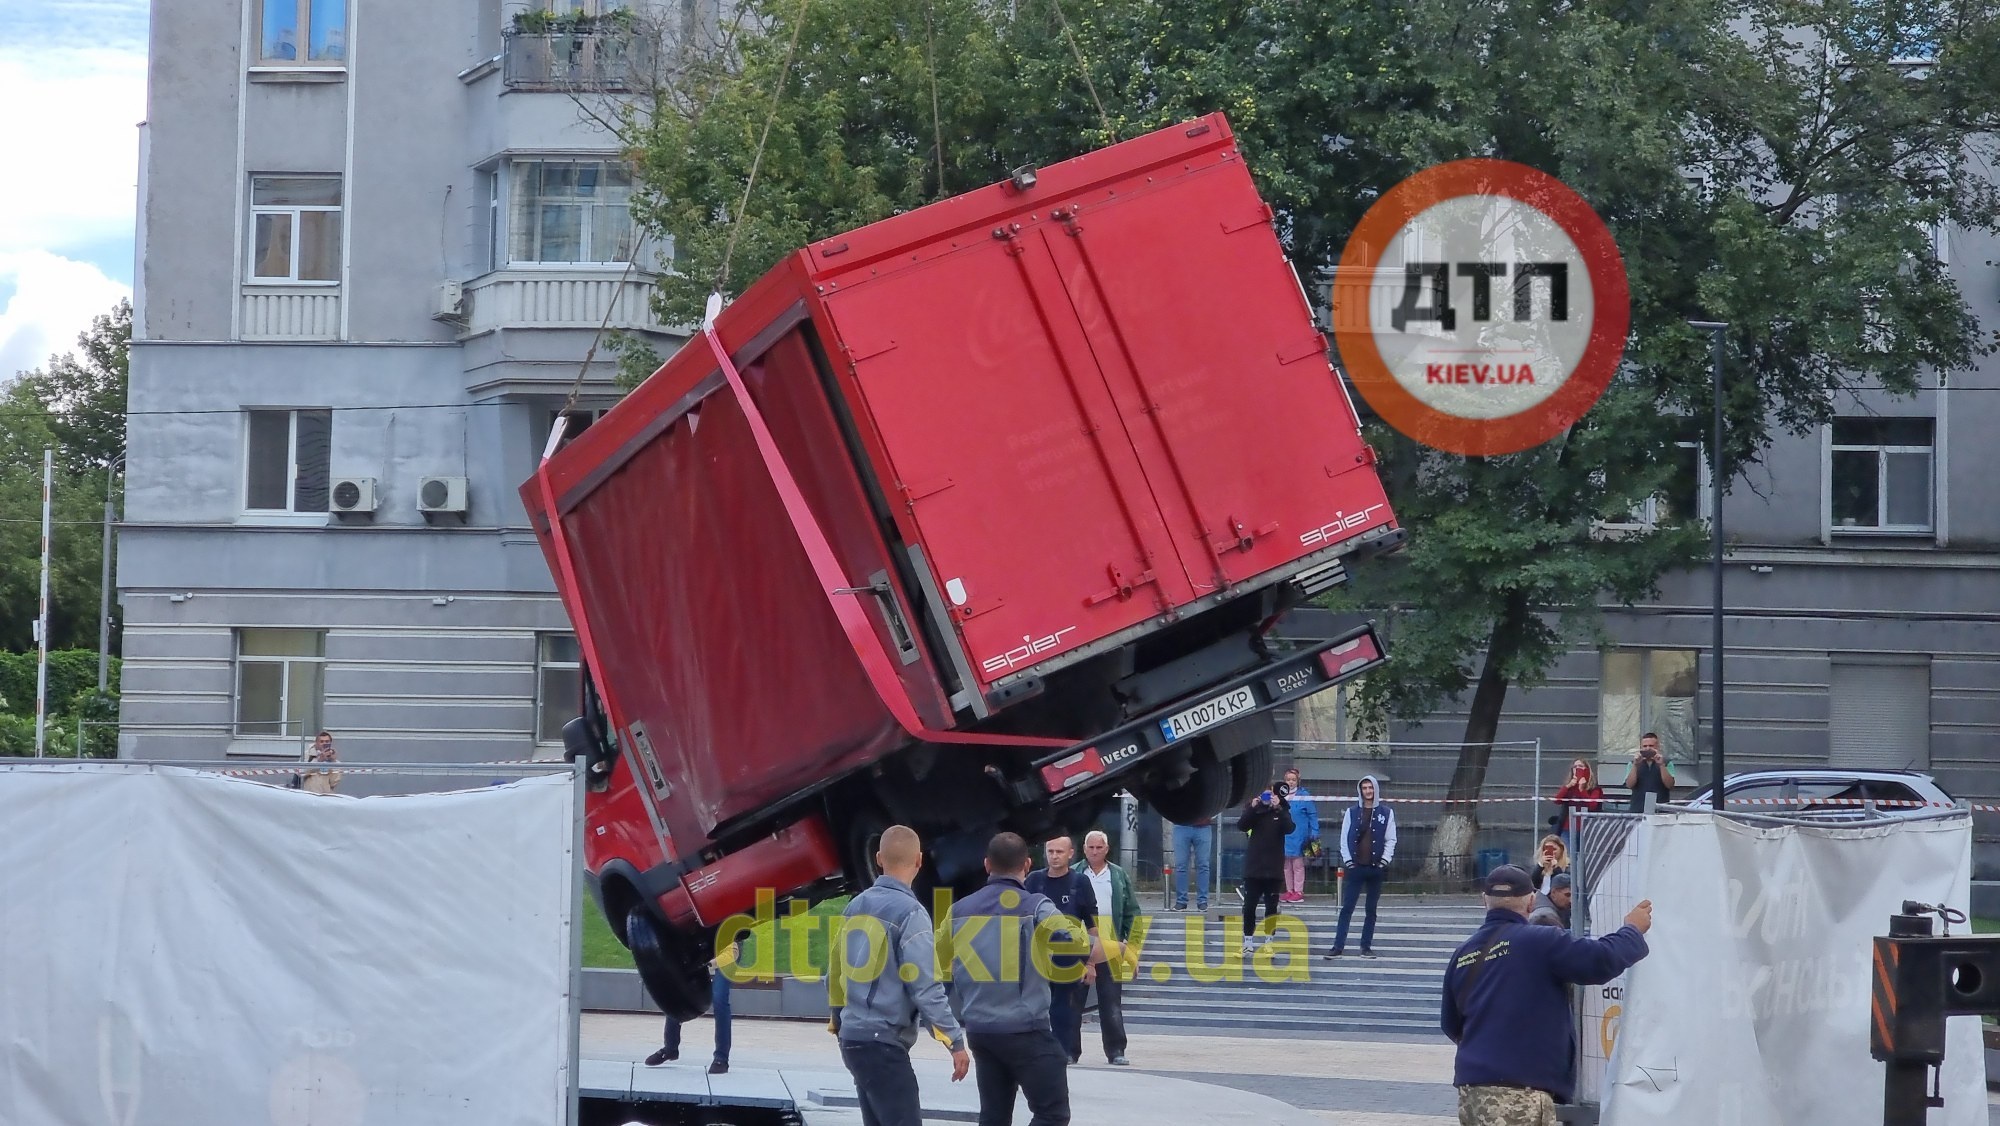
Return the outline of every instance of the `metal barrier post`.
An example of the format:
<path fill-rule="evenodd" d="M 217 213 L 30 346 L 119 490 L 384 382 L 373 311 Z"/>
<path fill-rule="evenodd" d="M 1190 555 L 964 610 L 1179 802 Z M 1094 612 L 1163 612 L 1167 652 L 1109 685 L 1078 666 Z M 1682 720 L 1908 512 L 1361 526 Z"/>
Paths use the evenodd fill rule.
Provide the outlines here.
<path fill-rule="evenodd" d="M 1530 828 L 1529 856 L 1535 856 L 1536 842 L 1539 838 L 1542 824 L 1539 811 L 1542 788 L 1542 737 L 1536 737 L 1534 741 L 1534 773 L 1532 814 Z"/>

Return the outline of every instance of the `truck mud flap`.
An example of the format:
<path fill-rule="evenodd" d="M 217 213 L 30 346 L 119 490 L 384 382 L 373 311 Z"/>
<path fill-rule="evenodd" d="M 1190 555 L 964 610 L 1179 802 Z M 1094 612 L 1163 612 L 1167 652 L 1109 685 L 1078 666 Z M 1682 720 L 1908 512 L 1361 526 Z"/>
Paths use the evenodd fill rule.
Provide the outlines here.
<path fill-rule="evenodd" d="M 1037 760 L 1029 778 L 1012 783 L 1013 796 L 1019 803 L 1060 802 L 1138 768 L 1163 753 L 1182 746 L 1195 737 L 1238 720 L 1305 697 L 1359 675 L 1386 662 L 1387 655 L 1372 626 L 1363 627 L 1154 710 L 1106 734 Z"/>

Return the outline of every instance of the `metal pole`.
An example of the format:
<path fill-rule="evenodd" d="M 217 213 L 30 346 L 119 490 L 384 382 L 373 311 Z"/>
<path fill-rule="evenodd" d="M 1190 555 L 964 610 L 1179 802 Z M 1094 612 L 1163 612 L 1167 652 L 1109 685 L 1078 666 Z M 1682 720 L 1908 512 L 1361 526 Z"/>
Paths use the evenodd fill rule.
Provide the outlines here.
<path fill-rule="evenodd" d="M 1530 847 L 1528 855 L 1532 857 L 1537 855 L 1533 843 L 1539 839 L 1542 822 L 1539 812 L 1542 783 L 1542 738 L 1536 737 L 1534 744 L 1534 781 Z"/>
<path fill-rule="evenodd" d="M 1690 322 L 1691 326 L 1711 333 L 1712 354 L 1711 359 L 1713 430 L 1711 449 L 1712 607 L 1712 674 L 1713 780 L 1711 807 L 1718 810 L 1724 807 L 1726 774 L 1725 741 L 1725 703 L 1724 576 L 1723 572 L 1724 532 L 1723 513 L 1724 455 L 1723 365 L 1726 324 L 1717 322 Z"/>
<path fill-rule="evenodd" d="M 114 507 L 113 483 L 123 460 L 121 456 L 112 462 L 107 471 L 103 516 L 97 692 L 100 697 L 106 693 L 108 684 L 109 617 L 111 598 Z"/>
<path fill-rule="evenodd" d="M 51 500 L 53 469 L 53 449 L 45 448 L 42 500 L 41 559 L 39 609 L 35 632 L 38 648 L 36 715 L 36 757 L 44 757 L 46 749 L 46 711 L 49 571 L 51 520 Z"/>

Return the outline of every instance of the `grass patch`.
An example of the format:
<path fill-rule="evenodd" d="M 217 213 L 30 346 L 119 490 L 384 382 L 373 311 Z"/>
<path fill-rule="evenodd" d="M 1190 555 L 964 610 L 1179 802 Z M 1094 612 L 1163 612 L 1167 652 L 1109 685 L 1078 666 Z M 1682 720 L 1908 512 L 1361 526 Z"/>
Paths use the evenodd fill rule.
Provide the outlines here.
<path fill-rule="evenodd" d="M 768 941 L 776 944 L 773 953 L 779 977 L 796 971 L 824 977 L 827 964 L 827 933 L 824 927 L 810 928 L 807 933 L 804 963 L 796 967 L 790 941 L 784 933 L 775 931 L 774 923 L 753 930 L 744 945 L 744 961 L 753 964 L 760 944 Z M 584 910 L 583 963 L 586 968 L 633 969 L 634 965 L 629 953 L 619 941 L 596 904 L 586 899 Z M 840 916 L 850 899 L 842 896 L 823 901 L 810 909 L 809 916 Z"/>
<path fill-rule="evenodd" d="M 1974 918 L 1971 922 L 1972 928 L 1975 933 L 1991 933 L 2000 932 L 2000 919 L 1980 918 Z"/>

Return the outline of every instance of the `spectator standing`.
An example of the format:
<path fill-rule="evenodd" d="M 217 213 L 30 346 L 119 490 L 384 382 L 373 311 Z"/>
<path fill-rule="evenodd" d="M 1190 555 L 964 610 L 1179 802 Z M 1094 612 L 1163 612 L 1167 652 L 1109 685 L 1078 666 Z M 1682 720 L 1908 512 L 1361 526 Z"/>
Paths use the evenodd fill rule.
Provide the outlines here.
<path fill-rule="evenodd" d="M 708 1074 L 727 1074 L 732 1036 L 730 995 L 730 984 L 726 970 L 736 964 L 740 949 L 740 942 L 723 949 L 711 964 L 711 1015 L 715 1027 L 714 1052 L 707 1070 Z M 646 1066 L 658 1066 L 679 1058 L 683 1030 L 681 1021 L 667 1017 L 663 1046 L 645 1059 Z"/>
<path fill-rule="evenodd" d="M 1660 749 L 1659 738 L 1655 733 L 1649 732 L 1641 737 L 1639 748 L 1633 754 L 1633 762 L 1624 782 L 1631 792 L 1629 810 L 1633 812 L 1645 812 L 1647 794 L 1656 794 L 1658 803 L 1664 804 L 1670 800 L 1676 778 Z"/>
<path fill-rule="evenodd" d="M 1557 832 L 1571 839 L 1576 826 L 1576 819 L 1579 814 L 1599 812 L 1602 808 L 1604 793 L 1589 762 L 1580 758 L 1573 761 L 1570 774 L 1553 798 L 1558 810 Z"/>
<path fill-rule="evenodd" d="M 1285 837 L 1285 889 L 1280 901 L 1288 903 L 1302 903 L 1305 899 L 1304 889 L 1308 851 L 1321 835 L 1316 801 L 1303 785 L 1300 771 L 1294 766 L 1286 770 L 1284 778 L 1295 826 Z"/>
<path fill-rule="evenodd" d="M 932 919 L 912 887 L 924 860 L 917 832 L 900 824 L 883 831 L 876 859 L 882 875 L 849 903 L 843 914 L 843 928 L 829 959 L 829 997 L 834 1006 L 830 1028 L 838 1038 L 843 1063 L 855 1081 L 863 1126 L 921 1126 L 922 1114 L 918 1082 L 909 1058 L 922 1019 L 951 1052 L 954 1082 L 964 1079 L 972 1064 L 966 1041 L 937 973 L 939 962 Z M 867 982 L 849 981 L 856 969 L 866 967 L 880 970 Z M 869 919 L 865 926 L 847 929 L 848 920 Z M 869 949 L 878 940 L 887 947 Z"/>
<path fill-rule="evenodd" d="M 1074 844 L 1067 835 L 1047 841 L 1044 847 L 1047 868 L 1031 873 L 1024 883 L 1027 891 L 1048 897 L 1060 915 L 1078 920 L 1091 937 L 1091 952 L 1086 956 L 1058 954 L 1051 957 L 1052 966 L 1066 970 L 1082 965 L 1082 979 L 1051 981 L 1050 1024 L 1072 1065 L 1081 1059 L 1081 1022 L 1089 988 L 1095 977 L 1094 963 L 1103 951 L 1098 939 L 1100 913 L 1090 877 L 1070 867 L 1075 855 Z"/>
<path fill-rule="evenodd" d="M 310 754 L 309 762 L 314 765 L 301 772 L 302 778 L 299 788 L 317 794 L 328 795 L 334 793 L 340 783 L 342 775 L 330 765 L 338 761 L 334 738 L 329 731 L 319 731 L 315 737 Z"/>
<path fill-rule="evenodd" d="M 1244 858 L 1243 908 L 1243 954 L 1248 955 L 1255 950 L 1256 914 L 1259 901 L 1263 901 L 1266 924 L 1274 918 L 1283 883 L 1285 839 L 1296 828 L 1284 784 L 1281 780 L 1251 800 L 1239 817 L 1237 828 L 1249 836 Z"/>
<path fill-rule="evenodd" d="M 1573 896 L 1572 877 L 1569 873 L 1561 873 L 1552 877 L 1545 892 L 1537 897 L 1534 911 L 1530 913 L 1528 920 L 1531 924 L 1554 926 L 1567 930 L 1571 929 Z"/>
<path fill-rule="evenodd" d="M 1557 1126 L 1554 1103 L 1571 1101 L 1575 1085 L 1575 1031 L 1567 986 L 1605 984 L 1648 954 L 1644 934 L 1651 926 L 1651 901 L 1638 903 L 1618 931 L 1597 939 L 1579 939 L 1555 927 L 1529 926 L 1526 914 L 1534 898 L 1526 870 L 1504 864 L 1490 872 L 1484 886 L 1485 922 L 1452 956 L 1445 973 L 1440 1027 L 1457 1046 L 1454 1074 L 1461 1126 Z"/>
<path fill-rule="evenodd" d="M 1175 870 L 1172 910 L 1185 912 L 1189 905 L 1189 880 L 1193 878 L 1196 909 L 1203 912 L 1207 911 L 1211 874 L 1211 858 L 1215 842 L 1214 818 L 1208 816 L 1187 824 L 1174 823 L 1171 835 L 1173 854 L 1171 862 Z"/>
<path fill-rule="evenodd" d="M 1571 867 L 1570 853 L 1561 837 L 1552 834 L 1544 837 L 1539 846 L 1536 866 L 1530 876 L 1536 892 L 1546 892 L 1549 881 L 1558 874 L 1569 874 Z"/>
<path fill-rule="evenodd" d="M 1127 946 L 1141 907 L 1124 868 L 1109 861 L 1108 835 L 1095 829 L 1085 836 L 1085 875 L 1090 879 L 1098 910 L 1101 955 L 1096 963 L 1094 984 L 1098 1002 L 1098 1016 L 1106 1059 L 1113 1066 L 1130 1066 L 1125 1054 L 1128 1043 L 1122 1012 L 1122 988 L 1125 981 L 1136 980 L 1139 952 Z M 1108 919 L 1110 938 L 1104 937 Z"/>
<path fill-rule="evenodd" d="M 1366 895 L 1360 950 L 1362 958 L 1376 958 L 1372 945 L 1379 898 L 1384 885 L 1386 869 L 1393 860 L 1397 839 L 1397 828 L 1393 810 L 1381 798 L 1378 780 L 1370 774 L 1357 784 L 1357 802 L 1344 811 L 1341 830 L 1341 847 L 1343 867 L 1342 906 L 1333 947 L 1327 957 L 1343 957 L 1353 910 L 1365 891 Z"/>
<path fill-rule="evenodd" d="M 1060 913 L 1047 896 L 1028 891 L 1024 884 L 1032 866 L 1028 847 L 1019 835 L 1001 832 L 989 842 L 985 865 L 990 878 L 985 886 L 955 905 L 939 926 L 938 953 L 940 964 L 950 966 L 953 1006 L 965 1028 L 975 1066 L 980 1106 L 979 1126 L 1011 1126 L 1017 1094 L 1025 1096 L 1031 1116 L 1029 1126 L 1068 1126 L 1070 1119 L 1066 1050 L 1051 1031 L 1051 982 L 1041 972 L 1042 959 L 1032 955 L 1039 927 L 1073 940 L 1081 936 L 1063 925 Z M 1010 947 L 1017 953 L 1010 960 L 1002 953 Z"/>

